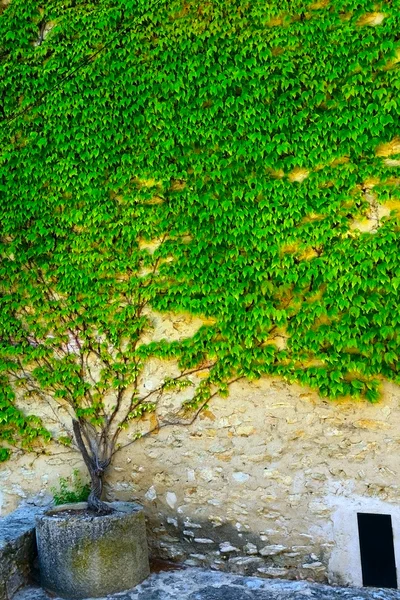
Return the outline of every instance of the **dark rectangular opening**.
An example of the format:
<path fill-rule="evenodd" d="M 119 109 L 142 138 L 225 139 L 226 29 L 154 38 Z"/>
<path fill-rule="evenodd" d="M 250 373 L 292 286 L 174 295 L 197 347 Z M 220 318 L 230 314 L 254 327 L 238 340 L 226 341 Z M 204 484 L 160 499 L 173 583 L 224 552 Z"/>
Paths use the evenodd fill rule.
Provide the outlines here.
<path fill-rule="evenodd" d="M 368 586 L 388 588 L 397 588 L 397 581 L 393 539 L 392 523 L 390 515 L 363 513 L 357 513 L 363 584 L 364 586 Z"/>

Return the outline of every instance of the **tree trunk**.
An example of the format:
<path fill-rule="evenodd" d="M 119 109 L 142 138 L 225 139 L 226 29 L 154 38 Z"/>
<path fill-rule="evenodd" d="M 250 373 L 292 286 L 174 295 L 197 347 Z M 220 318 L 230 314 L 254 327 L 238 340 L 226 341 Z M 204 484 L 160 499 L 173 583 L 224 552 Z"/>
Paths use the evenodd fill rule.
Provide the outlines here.
<path fill-rule="evenodd" d="M 104 471 L 101 472 L 97 471 L 91 467 L 88 467 L 89 472 L 91 480 L 91 491 L 88 498 L 88 509 L 93 511 L 99 514 L 109 514 L 113 512 L 113 508 L 106 503 L 101 500 L 101 498 L 103 487 L 103 481 Z"/>
<path fill-rule="evenodd" d="M 101 498 L 103 487 L 103 479 L 106 469 L 110 463 L 110 461 L 99 461 L 97 457 L 90 456 L 83 440 L 82 435 L 80 422 L 77 420 L 73 420 L 73 430 L 77 444 L 90 475 L 91 481 L 91 491 L 88 498 L 88 509 L 93 511 L 100 515 L 109 514 L 115 510 L 109 505 L 101 500 Z"/>

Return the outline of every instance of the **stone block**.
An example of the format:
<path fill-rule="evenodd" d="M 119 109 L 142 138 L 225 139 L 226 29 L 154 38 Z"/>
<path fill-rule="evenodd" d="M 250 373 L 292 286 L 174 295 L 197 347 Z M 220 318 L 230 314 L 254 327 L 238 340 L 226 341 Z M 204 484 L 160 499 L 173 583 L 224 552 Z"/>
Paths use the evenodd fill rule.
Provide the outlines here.
<path fill-rule="evenodd" d="M 275 578 L 283 578 L 287 576 L 289 572 L 287 569 L 275 567 L 261 567 L 257 569 L 258 574 L 262 577 Z"/>
<path fill-rule="evenodd" d="M 259 552 L 262 556 L 273 556 L 279 554 L 283 552 L 288 549 L 284 546 L 280 545 L 270 545 L 262 548 Z"/>
<path fill-rule="evenodd" d="M 35 517 L 42 513 L 44 509 L 40 507 L 30 506 L 23 506 L 0 520 L 0 600 L 10 600 L 17 591 L 22 587 L 28 584 L 33 577 L 34 563 L 37 554 L 34 530 L 35 530 Z"/>

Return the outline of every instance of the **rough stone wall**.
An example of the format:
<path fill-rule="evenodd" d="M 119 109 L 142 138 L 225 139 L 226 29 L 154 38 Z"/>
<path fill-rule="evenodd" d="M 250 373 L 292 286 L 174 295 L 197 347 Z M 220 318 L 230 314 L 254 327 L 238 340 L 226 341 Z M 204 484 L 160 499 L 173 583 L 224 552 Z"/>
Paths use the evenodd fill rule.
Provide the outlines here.
<path fill-rule="evenodd" d="M 109 474 L 107 493 L 109 499 L 137 500 L 144 505 L 148 519 L 149 544 L 153 555 L 193 565 L 209 565 L 219 569 L 258 575 L 308 579 L 362 585 L 356 522 L 356 512 L 380 512 L 392 514 L 396 557 L 400 565 L 400 516 L 398 507 L 400 427 L 399 388 L 391 384 L 384 384 L 383 400 L 377 405 L 352 401 L 331 402 L 306 389 L 274 379 L 263 379 L 255 383 L 235 383 L 228 399 L 216 399 L 198 421 L 189 428 L 171 427 L 133 444 L 119 455 Z M 0 474 L 1 504 L 3 514 L 15 508 L 22 498 L 39 493 L 44 497 L 61 476 L 69 475 L 74 467 L 81 467 L 79 456 L 68 449 L 56 449 L 50 456 L 22 456 L 2 465 Z M 162 376 L 162 364 L 150 366 L 146 378 L 154 383 Z"/>
<path fill-rule="evenodd" d="M 34 506 L 24 506 L 19 509 L 0 521 L 0 600 L 11 600 L 16 592 L 22 587 L 30 583 L 34 572 L 34 561 L 36 554 L 35 527 L 35 517 L 40 514 L 42 509 Z"/>

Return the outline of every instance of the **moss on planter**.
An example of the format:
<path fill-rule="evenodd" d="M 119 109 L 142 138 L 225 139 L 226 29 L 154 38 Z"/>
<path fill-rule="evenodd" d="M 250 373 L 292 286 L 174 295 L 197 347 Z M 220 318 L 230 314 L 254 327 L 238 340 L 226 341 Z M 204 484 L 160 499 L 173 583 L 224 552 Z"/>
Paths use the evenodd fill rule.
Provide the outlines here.
<path fill-rule="evenodd" d="M 42 582 L 43 586 L 59 595 L 74 599 L 104 596 L 134 587 L 149 575 L 149 568 L 144 515 L 141 507 L 132 503 L 112 503 L 118 510 L 110 515 L 100 516 L 93 516 L 82 511 L 82 507 L 77 504 L 78 513 L 70 515 L 65 512 L 67 506 L 52 512 L 39 519 L 37 525 L 37 536 Z M 73 510 L 73 505 L 69 505 L 68 510 Z"/>

